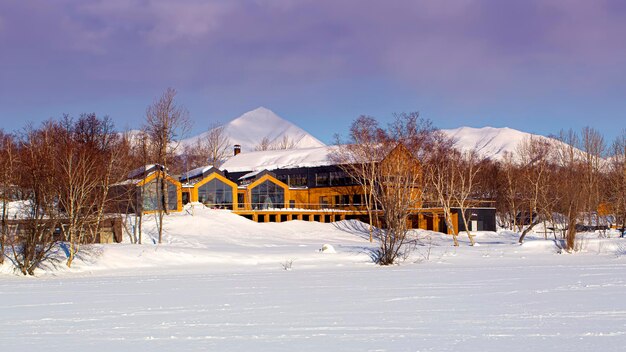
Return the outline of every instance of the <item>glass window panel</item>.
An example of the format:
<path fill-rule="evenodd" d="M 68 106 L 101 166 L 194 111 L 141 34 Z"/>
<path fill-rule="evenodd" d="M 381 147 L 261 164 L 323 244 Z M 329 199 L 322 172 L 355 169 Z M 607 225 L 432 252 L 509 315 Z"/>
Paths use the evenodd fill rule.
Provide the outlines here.
<path fill-rule="evenodd" d="M 307 178 L 306 174 L 294 174 L 289 176 L 289 186 L 292 187 L 306 187 L 307 185 Z"/>
<path fill-rule="evenodd" d="M 172 183 L 168 182 L 167 181 L 168 200 L 167 204 L 168 210 L 177 210 L 178 208 L 178 193 L 176 185 Z"/>
<path fill-rule="evenodd" d="M 162 202 L 163 202 L 161 194 L 162 190 L 157 180 L 152 180 L 143 186 L 141 190 L 141 197 L 143 209 L 145 211 L 153 211 L 162 209 Z M 178 190 L 176 185 L 166 180 L 160 180 L 160 182 L 165 182 L 165 186 L 167 194 L 167 206 L 168 210 L 177 210 L 178 200 Z"/>
<path fill-rule="evenodd" d="M 206 183 L 198 188 L 198 201 L 212 207 L 226 208 L 232 209 L 233 198 L 232 191 L 232 187 L 217 178 Z"/>
<path fill-rule="evenodd" d="M 255 187 L 251 191 L 252 205 L 253 209 L 259 209 L 282 208 L 284 207 L 285 198 L 284 197 L 284 189 L 281 187 L 268 180 L 267 180 Z"/>
<path fill-rule="evenodd" d="M 316 186 L 328 186 L 329 184 L 329 174 L 327 173 L 316 173 Z"/>

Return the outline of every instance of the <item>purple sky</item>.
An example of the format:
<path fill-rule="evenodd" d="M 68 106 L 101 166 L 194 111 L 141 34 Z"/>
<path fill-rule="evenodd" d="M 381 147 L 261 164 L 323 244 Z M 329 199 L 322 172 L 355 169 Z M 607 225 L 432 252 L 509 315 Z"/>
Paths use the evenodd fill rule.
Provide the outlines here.
<path fill-rule="evenodd" d="M 179 101 L 187 107 L 194 122 L 194 134 L 205 130 L 214 121 L 225 122 L 261 105 L 294 122 L 323 141 L 330 142 L 334 133 L 344 133 L 352 120 L 360 114 L 374 115 L 385 122 L 393 112 L 418 111 L 441 128 L 503 126 L 544 134 L 556 133 L 562 128 L 594 126 L 611 139 L 626 126 L 626 2 L 597 0 L 391 1 L 338 1 L 303 0 L 209 1 L 113 0 L 94 1 L 3 0 L 0 5 L 0 126 L 9 131 L 21 128 L 26 121 L 37 122 L 66 113 L 94 112 L 111 115 L 119 129 L 140 127 L 147 106 L 170 85 L 179 91 Z"/>

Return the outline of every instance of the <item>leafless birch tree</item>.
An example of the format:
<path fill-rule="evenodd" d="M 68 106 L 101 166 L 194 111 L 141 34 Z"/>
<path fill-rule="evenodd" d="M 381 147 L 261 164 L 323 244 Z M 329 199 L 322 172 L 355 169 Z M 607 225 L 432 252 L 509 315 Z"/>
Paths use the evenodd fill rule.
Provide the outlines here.
<path fill-rule="evenodd" d="M 6 253 L 5 251 L 9 228 L 8 224 L 9 210 L 8 208 L 11 201 L 16 199 L 17 185 L 19 181 L 19 163 L 17 143 L 14 136 L 0 131 L 0 194 L 2 206 L 1 222 L 0 227 L 0 265 L 4 262 Z"/>
<path fill-rule="evenodd" d="M 523 243 L 525 237 L 539 222 L 541 218 L 546 218 L 550 216 L 552 205 L 551 197 L 548 194 L 550 188 L 551 176 L 551 170 L 554 160 L 554 150 L 555 142 L 551 140 L 541 137 L 532 137 L 523 140 L 517 148 L 517 154 L 520 166 L 519 171 L 524 186 L 521 193 L 521 202 L 524 206 L 520 210 L 520 214 L 528 214 L 528 225 L 522 230 L 520 226 L 521 234 L 519 238 L 519 243 Z"/>
<path fill-rule="evenodd" d="M 55 183 L 53 159 L 49 156 L 54 155 L 54 141 L 56 137 L 50 127 L 50 123 L 46 123 L 42 129 L 37 130 L 29 126 L 20 141 L 19 159 L 21 160 L 20 177 L 20 187 L 25 191 L 22 197 L 20 213 L 21 213 L 21 224 L 12 231 L 9 241 L 12 261 L 18 270 L 24 275 L 34 275 L 35 270 L 45 262 L 55 260 L 53 254 L 56 247 L 56 240 L 54 236 L 54 229 L 58 227 L 58 213 L 55 206 L 55 201 L 58 196 Z"/>
<path fill-rule="evenodd" d="M 166 182 L 164 176 L 168 168 L 168 155 L 177 149 L 179 139 L 187 134 L 191 125 L 188 112 L 184 107 L 177 104 L 175 100 L 177 92 L 173 88 L 169 88 L 147 108 L 144 129 L 150 140 L 151 144 L 154 148 L 154 162 L 164 167 L 163 173 L 158 173 L 156 185 L 159 188 L 156 193 L 161 195 L 160 205 L 157 209 L 156 213 L 158 233 L 158 243 L 162 243 L 163 227 L 163 216 L 169 212 Z"/>
<path fill-rule="evenodd" d="M 440 136 L 436 141 L 434 147 L 425 162 L 425 174 L 427 179 L 427 183 L 429 198 L 434 200 L 442 209 L 446 225 L 453 237 L 453 242 L 455 246 L 459 246 L 456 229 L 453 222 L 452 215 L 452 209 L 455 204 L 455 193 L 458 187 L 457 181 L 456 168 L 453 155 L 459 155 L 458 151 L 452 147 L 452 142 L 446 136 Z"/>
<path fill-rule="evenodd" d="M 585 166 L 582 161 L 582 157 L 580 149 L 580 137 L 572 130 L 561 131 L 558 138 L 561 142 L 556 149 L 556 159 L 558 170 L 559 181 L 556 189 L 556 197 L 558 197 L 556 208 L 560 213 L 565 215 L 568 223 L 565 238 L 565 250 L 572 253 L 576 248 L 577 220 L 584 206 L 586 199 L 584 180 L 584 171 Z"/>
<path fill-rule="evenodd" d="M 616 216 L 616 222 L 622 229 L 626 229 L 626 130 L 623 130 L 615 139 L 611 147 L 611 156 L 609 159 L 609 168 L 607 177 L 608 189 L 608 201 L 612 206 L 612 210 Z"/>
<path fill-rule="evenodd" d="M 467 209 L 473 205 L 470 202 L 472 196 L 476 190 L 478 181 L 477 176 L 481 169 L 482 165 L 482 161 L 476 150 L 470 150 L 455 154 L 457 157 L 452 166 L 456 174 L 452 176 L 457 178 L 455 190 L 453 188 L 453 199 L 458 206 L 463 223 L 471 246 L 474 246 L 475 242 L 474 237 L 471 233 L 469 227 L 467 215 Z"/>
<path fill-rule="evenodd" d="M 378 225 L 375 221 L 374 213 L 376 209 L 376 205 L 374 197 L 376 186 L 379 162 L 385 157 L 385 150 L 383 147 L 388 138 L 385 131 L 380 127 L 377 120 L 373 117 L 362 115 L 357 118 L 352 124 L 350 128 L 350 133 L 347 141 L 341 141 L 337 136 L 337 149 L 332 157 L 334 163 L 340 166 L 347 174 L 352 176 L 354 180 L 360 187 L 363 193 L 365 206 L 368 215 L 369 223 L 369 237 L 371 243 L 373 240 L 373 233 L 374 227 Z"/>

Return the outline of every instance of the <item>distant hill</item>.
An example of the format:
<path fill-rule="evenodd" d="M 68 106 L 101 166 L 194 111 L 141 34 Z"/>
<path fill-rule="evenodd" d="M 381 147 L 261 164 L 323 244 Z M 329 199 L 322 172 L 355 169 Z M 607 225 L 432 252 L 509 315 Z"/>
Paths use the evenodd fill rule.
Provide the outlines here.
<path fill-rule="evenodd" d="M 263 106 L 247 112 L 223 125 L 231 145 L 240 144 L 243 152 L 255 151 L 255 147 L 259 145 L 265 137 L 272 146 L 281 143 L 285 137 L 293 144 L 293 149 L 304 149 L 325 147 L 325 144 L 301 128 Z M 463 150 L 476 149 L 481 156 L 495 160 L 501 160 L 506 153 L 515 153 L 520 143 L 528 138 L 532 137 L 555 141 L 547 137 L 517 130 L 506 127 L 502 128 L 486 127 L 479 128 L 467 127 L 460 127 L 455 129 L 442 129 L 441 131 L 454 140 L 456 148 Z M 205 137 L 208 131 L 198 135 L 182 140 L 181 145 L 193 145 L 196 141 Z M 138 131 L 131 131 L 131 137 L 135 137 Z"/>
<path fill-rule="evenodd" d="M 226 134 L 229 138 L 232 145 L 237 144 L 241 145 L 243 152 L 254 151 L 256 146 L 266 137 L 269 139 L 270 144 L 278 144 L 286 138 L 293 143 L 293 149 L 312 148 L 325 146 L 326 145 L 296 125 L 282 118 L 267 108 L 260 107 L 251 111 L 247 112 L 224 125 Z M 183 145 L 190 145 L 195 143 L 199 139 L 203 138 L 208 132 L 198 135 L 181 141 Z"/>
<path fill-rule="evenodd" d="M 463 127 L 453 129 L 446 129 L 440 130 L 455 141 L 455 148 L 465 151 L 472 149 L 476 149 L 480 156 L 496 160 L 501 160 L 507 152 L 514 154 L 522 141 L 532 137 L 536 138 L 549 139 L 548 137 L 533 134 L 505 127 L 503 128 L 485 127 L 481 128 Z"/>

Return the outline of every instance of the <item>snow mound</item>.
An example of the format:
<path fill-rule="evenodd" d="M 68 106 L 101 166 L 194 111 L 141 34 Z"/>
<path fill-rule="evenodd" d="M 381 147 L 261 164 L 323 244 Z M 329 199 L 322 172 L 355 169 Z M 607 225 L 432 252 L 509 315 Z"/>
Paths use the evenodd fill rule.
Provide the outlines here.
<path fill-rule="evenodd" d="M 324 244 L 319 251 L 322 253 L 332 254 L 336 253 L 336 252 L 333 246 L 329 244 Z"/>
<path fill-rule="evenodd" d="M 334 223 L 323 223 L 303 221 L 291 221 L 279 223 L 257 223 L 226 210 L 211 209 L 203 206 L 187 205 L 182 213 L 173 213 L 165 217 L 164 223 L 162 243 L 158 244 L 158 235 L 155 218 L 151 215 L 144 216 L 142 228 L 142 245 L 132 244 L 129 232 L 124 233 L 124 243 L 99 246 L 104 251 L 88 263 L 78 261 L 72 266 L 73 271 L 95 271 L 126 270 L 130 268 L 148 269 L 197 266 L 202 267 L 210 265 L 218 270 L 227 270 L 233 266 L 264 266 L 268 268 L 275 268 L 275 263 L 281 263 L 290 258 L 297 258 L 301 266 L 310 266 L 329 261 L 338 263 L 357 262 L 368 263 L 372 260 L 363 252 L 363 248 L 371 246 L 367 239 L 368 234 L 360 229 L 368 228 L 364 224 L 356 220 L 350 220 Z M 342 251 L 335 256 L 321 257 L 318 252 L 320 243 L 342 243 Z M 330 246 L 325 253 L 333 253 L 334 248 Z"/>

